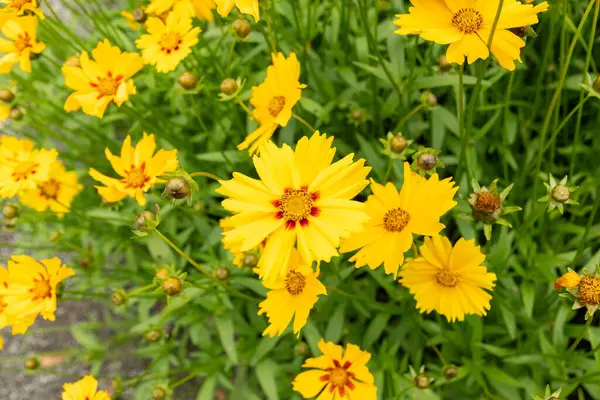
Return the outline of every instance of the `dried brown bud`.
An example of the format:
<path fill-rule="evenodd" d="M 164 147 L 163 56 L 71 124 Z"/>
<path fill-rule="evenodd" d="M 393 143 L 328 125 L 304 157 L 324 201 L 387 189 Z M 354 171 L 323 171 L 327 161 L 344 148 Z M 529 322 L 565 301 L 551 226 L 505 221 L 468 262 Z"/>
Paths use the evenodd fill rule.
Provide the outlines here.
<path fill-rule="evenodd" d="M 224 281 L 228 279 L 230 275 L 230 270 L 224 267 L 218 267 L 215 273 L 216 278 L 222 281 Z"/>
<path fill-rule="evenodd" d="M 147 17 L 143 9 L 139 8 L 136 8 L 133 12 L 132 14 L 135 21 L 139 23 L 143 23 L 146 21 Z"/>
<path fill-rule="evenodd" d="M 180 279 L 175 276 L 171 276 L 167 278 L 162 282 L 162 288 L 164 292 L 167 296 L 172 296 L 176 295 L 180 293 L 182 289 L 182 283 Z"/>
<path fill-rule="evenodd" d="M 154 221 L 155 219 L 155 214 L 150 211 L 146 210 L 139 214 L 135 221 L 135 227 L 138 229 L 143 229 L 147 226 L 147 222 L 150 221 Z"/>
<path fill-rule="evenodd" d="M 422 373 L 419 374 L 414 377 L 414 383 L 417 388 L 422 389 L 427 389 L 430 385 L 431 381 L 430 378 L 426 375 Z"/>
<path fill-rule="evenodd" d="M 253 268 L 257 266 L 259 260 L 257 256 L 255 254 L 251 253 L 246 253 L 244 256 L 243 261 L 243 265 L 246 267 Z"/>
<path fill-rule="evenodd" d="M 196 76 L 193 73 L 189 72 L 183 72 L 178 79 L 178 81 L 182 88 L 189 90 L 193 89 L 196 87 L 198 80 Z"/>
<path fill-rule="evenodd" d="M 31 357 L 27 359 L 24 364 L 25 369 L 30 370 L 34 370 L 38 369 L 40 365 L 39 360 L 35 357 Z"/>
<path fill-rule="evenodd" d="M 18 121 L 22 119 L 23 117 L 23 113 L 20 107 L 16 106 L 12 108 L 10 112 L 10 118 L 13 120 Z"/>
<path fill-rule="evenodd" d="M 408 142 L 404 136 L 402 135 L 395 135 L 390 141 L 390 147 L 392 151 L 393 152 L 399 154 L 403 152 L 408 146 Z"/>
<path fill-rule="evenodd" d="M 429 171 L 435 168 L 437 163 L 437 159 L 435 154 L 431 153 L 424 153 L 420 154 L 417 160 L 417 164 L 418 168 L 424 171 Z"/>
<path fill-rule="evenodd" d="M 220 90 L 223 94 L 228 95 L 234 94 L 238 87 L 237 83 L 234 79 L 230 78 L 226 78 L 221 82 L 220 86 Z"/>
<path fill-rule="evenodd" d="M 191 190 L 189 184 L 183 179 L 179 178 L 175 178 L 168 181 L 165 187 L 165 190 L 168 195 L 174 199 L 182 199 L 186 197 L 190 194 Z"/>
<path fill-rule="evenodd" d="M 442 72 L 446 72 L 450 70 L 452 68 L 452 64 L 448 62 L 446 56 L 444 55 L 440 55 L 438 63 L 439 63 L 439 67 Z"/>
<path fill-rule="evenodd" d="M 10 89 L 5 88 L 1 88 L 3 89 L 0 89 L 0 100 L 7 103 L 11 102 L 14 98 L 14 94 L 13 93 Z"/>
<path fill-rule="evenodd" d="M 251 25 L 247 20 L 243 19 L 238 19 L 233 23 L 232 27 L 236 34 L 239 38 L 245 38 L 250 34 L 251 30 Z"/>
<path fill-rule="evenodd" d="M 502 202 L 498 193 L 486 191 L 483 191 L 477 194 L 477 198 L 475 204 L 475 209 L 479 211 L 484 211 L 489 213 L 493 213 L 497 211 L 500 207 Z"/>
<path fill-rule="evenodd" d="M 454 365 L 449 365 L 445 367 L 442 372 L 443 375 L 446 379 L 450 380 L 458 376 L 458 367 Z"/>

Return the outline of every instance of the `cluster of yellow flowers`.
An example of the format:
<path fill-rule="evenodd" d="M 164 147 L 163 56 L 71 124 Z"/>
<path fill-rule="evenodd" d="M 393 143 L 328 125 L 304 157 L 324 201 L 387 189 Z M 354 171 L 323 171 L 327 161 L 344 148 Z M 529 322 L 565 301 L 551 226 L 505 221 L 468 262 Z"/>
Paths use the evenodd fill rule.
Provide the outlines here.
<path fill-rule="evenodd" d="M 26 139 L 20 139 L 3 135 L 0 139 L 0 198 L 11 198 L 17 195 L 21 203 L 41 212 L 49 209 L 60 216 L 70 211 L 71 202 L 83 188 L 78 182 L 76 172 L 67 171 L 61 161 L 57 159 L 58 155 L 57 151 L 53 149 L 34 149 L 34 143 Z"/>

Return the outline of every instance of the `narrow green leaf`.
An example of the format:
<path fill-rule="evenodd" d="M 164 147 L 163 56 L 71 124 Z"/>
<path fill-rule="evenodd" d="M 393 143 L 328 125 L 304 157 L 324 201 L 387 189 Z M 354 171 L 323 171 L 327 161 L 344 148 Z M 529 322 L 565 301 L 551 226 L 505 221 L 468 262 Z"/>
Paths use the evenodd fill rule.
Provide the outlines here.
<path fill-rule="evenodd" d="M 221 342 L 226 353 L 230 359 L 234 364 L 238 364 L 238 357 L 234 337 L 234 328 L 232 319 L 230 315 L 221 315 L 217 316 L 215 320 L 217 329 Z"/>
<path fill-rule="evenodd" d="M 275 379 L 275 375 L 277 374 L 277 365 L 271 360 L 267 359 L 257 365 L 256 370 L 255 368 L 257 378 L 262 389 L 268 400 L 279 400 L 278 391 Z"/>

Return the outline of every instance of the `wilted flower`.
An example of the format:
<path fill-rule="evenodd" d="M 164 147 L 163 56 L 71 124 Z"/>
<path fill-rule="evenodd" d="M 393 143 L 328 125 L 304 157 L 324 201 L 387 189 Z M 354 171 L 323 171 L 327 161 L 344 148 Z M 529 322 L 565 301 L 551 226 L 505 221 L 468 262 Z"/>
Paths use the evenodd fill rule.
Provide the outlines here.
<path fill-rule="evenodd" d="M 544 184 L 547 189 L 547 195 L 537 200 L 540 202 L 548 202 L 548 207 L 547 211 L 550 212 L 556 208 L 562 214 L 564 211 L 564 204 L 578 205 L 579 203 L 570 198 L 571 194 L 579 188 L 576 186 L 572 186 L 568 187 L 567 184 L 568 177 L 566 175 L 558 184 L 552 174 L 549 174 L 549 183 L 544 182 Z"/>
<path fill-rule="evenodd" d="M 485 236 L 487 240 L 491 240 L 492 228 L 492 224 L 499 224 L 513 228 L 508 221 L 502 218 L 503 215 L 513 213 L 521 210 L 521 207 L 515 206 L 505 206 L 504 202 L 514 184 L 511 184 L 498 194 L 497 189 L 497 185 L 498 179 L 493 180 L 489 187 L 481 187 L 477 181 L 473 178 L 472 183 L 473 191 L 470 196 L 468 201 L 472 209 L 472 214 L 469 218 L 483 223 Z"/>
<path fill-rule="evenodd" d="M 600 278 L 599 271 L 600 267 L 597 265 L 593 275 L 585 267 L 582 274 L 578 274 L 569 268 L 567 273 L 556 280 L 554 284 L 554 288 L 559 290 L 563 287 L 567 289 L 567 293 L 560 294 L 561 297 L 565 297 L 574 300 L 573 309 L 578 309 L 586 306 L 587 311 L 585 317 L 586 321 L 591 318 L 600 305 Z"/>

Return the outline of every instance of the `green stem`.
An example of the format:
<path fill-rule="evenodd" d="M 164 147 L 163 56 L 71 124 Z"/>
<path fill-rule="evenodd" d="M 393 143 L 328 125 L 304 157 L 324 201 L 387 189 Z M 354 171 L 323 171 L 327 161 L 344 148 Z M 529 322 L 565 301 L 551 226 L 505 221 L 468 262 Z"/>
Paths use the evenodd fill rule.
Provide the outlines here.
<path fill-rule="evenodd" d="M 275 53 L 277 52 L 277 48 L 276 41 L 271 18 L 271 11 L 273 8 L 271 3 L 268 10 L 264 14 L 268 29 L 268 39 L 271 49 L 272 52 Z"/>
<path fill-rule="evenodd" d="M 576 340 L 569 348 L 566 352 L 564 358 L 567 358 L 569 355 L 571 353 L 575 350 L 583 338 L 583 337 L 588 329 L 590 327 L 593 320 L 593 316 L 589 318 L 588 318 L 577 339 Z"/>
<path fill-rule="evenodd" d="M 242 100 L 237 96 L 235 98 L 236 100 L 249 116 L 252 119 L 254 119 L 252 115 L 252 113 Z"/>
<path fill-rule="evenodd" d="M 577 105 L 563 120 L 554 131 L 551 136 L 550 141 L 546 145 L 543 150 L 545 153 L 555 140 L 559 133 L 574 114 L 579 111 L 578 118 L 584 105 L 591 96 L 589 93 L 588 96 L 584 97 L 582 96 L 579 103 Z M 578 131 L 576 128 L 576 138 L 578 137 Z M 573 167 L 574 161 L 572 158 L 571 164 Z M 575 146 L 575 138 L 572 146 Z M 573 172 L 572 170 L 569 175 L 572 176 Z M 580 120 L 577 121 L 580 122 Z"/>
<path fill-rule="evenodd" d="M 226 75 L 229 76 L 232 58 L 237 41 L 238 40 L 234 39 L 230 48 L 228 55 L 226 69 Z"/>
<path fill-rule="evenodd" d="M 206 276 L 211 276 L 206 269 L 199 264 L 195 261 L 170 240 L 165 236 L 157 229 L 153 231 L 158 234 L 168 245 L 187 261 L 191 264 L 200 272 Z"/>
<path fill-rule="evenodd" d="M 466 157 L 466 153 L 469 141 L 468 134 L 465 128 L 464 92 L 464 63 L 460 66 L 458 80 L 458 112 L 459 132 L 461 140 L 461 149 L 456 174 L 456 180 L 459 181 L 464 162 L 468 162 L 468 158 Z M 468 176 L 470 176 L 470 171 L 467 164 L 466 168 Z"/>
<path fill-rule="evenodd" d="M 292 114 L 293 118 L 294 118 L 307 127 L 311 132 L 311 133 L 316 131 L 316 129 L 305 120 L 296 114 L 294 113 Z"/>
<path fill-rule="evenodd" d="M 140 294 L 154 288 L 156 288 L 156 285 L 153 283 L 148 285 L 126 293 L 127 297 L 132 297 L 138 294 Z"/>
<path fill-rule="evenodd" d="M 192 373 L 169 385 L 171 389 L 173 389 L 193 379 L 197 376 L 197 373 Z"/>
<path fill-rule="evenodd" d="M 575 255 L 571 264 L 575 267 L 578 259 L 585 247 L 585 243 L 593 225 L 598 208 L 600 208 L 600 191 L 597 191 L 595 200 L 594 205 L 590 214 L 588 220 L 585 230 L 580 240 L 579 239 L 579 244 Z M 600 174 L 596 173 L 596 179 L 598 179 Z"/>
<path fill-rule="evenodd" d="M 384 184 L 388 182 L 393 169 L 394 159 L 390 157 L 386 171 L 384 176 L 383 183 Z"/>
<path fill-rule="evenodd" d="M 209 178 L 214 180 L 218 182 L 222 180 L 222 179 L 215 175 L 207 172 L 194 172 L 189 174 L 192 177 L 196 177 L 200 176 Z"/>
<path fill-rule="evenodd" d="M 398 132 L 398 131 L 406 122 L 420 111 L 425 108 L 426 108 L 426 104 L 419 104 L 414 108 L 399 121 L 394 131 L 394 132 Z"/>

